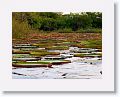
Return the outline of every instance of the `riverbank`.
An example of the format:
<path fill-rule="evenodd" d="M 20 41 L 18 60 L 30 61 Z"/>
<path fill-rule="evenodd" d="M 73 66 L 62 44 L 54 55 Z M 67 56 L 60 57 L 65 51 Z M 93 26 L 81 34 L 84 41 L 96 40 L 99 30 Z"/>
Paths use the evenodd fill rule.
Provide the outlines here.
<path fill-rule="evenodd" d="M 102 33 L 61 33 L 55 32 L 52 32 L 48 33 L 37 33 L 29 34 L 25 37 L 21 38 L 23 37 L 17 38 L 13 38 L 12 41 L 13 45 L 16 44 L 24 44 L 28 43 L 29 44 L 37 42 L 40 40 L 61 40 L 73 42 L 78 42 L 88 40 L 102 40 Z"/>

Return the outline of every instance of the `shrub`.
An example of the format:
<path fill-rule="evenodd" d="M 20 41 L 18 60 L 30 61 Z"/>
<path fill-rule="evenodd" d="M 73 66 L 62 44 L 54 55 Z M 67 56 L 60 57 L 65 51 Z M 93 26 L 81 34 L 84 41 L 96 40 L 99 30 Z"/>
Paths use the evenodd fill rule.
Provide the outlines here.
<path fill-rule="evenodd" d="M 94 28 L 90 29 L 80 29 L 75 32 L 79 33 L 102 33 L 102 29 Z"/>
<path fill-rule="evenodd" d="M 61 33 L 69 33 L 73 32 L 71 28 L 65 28 L 63 29 L 59 29 L 58 32 Z"/>

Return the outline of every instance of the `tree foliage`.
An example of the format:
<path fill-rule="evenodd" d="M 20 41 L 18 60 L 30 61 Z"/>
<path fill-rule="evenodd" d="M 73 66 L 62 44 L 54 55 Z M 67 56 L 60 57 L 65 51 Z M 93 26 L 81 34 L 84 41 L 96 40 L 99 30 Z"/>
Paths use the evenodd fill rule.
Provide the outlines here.
<path fill-rule="evenodd" d="M 90 12 L 76 13 L 64 14 L 61 12 L 13 12 L 12 15 L 12 26 L 13 24 L 12 31 L 14 33 L 25 33 L 27 30 L 29 33 L 29 30 L 36 30 L 40 32 L 41 31 L 47 32 L 54 31 L 80 31 L 82 29 L 102 29 L 102 13 L 98 12 Z"/>

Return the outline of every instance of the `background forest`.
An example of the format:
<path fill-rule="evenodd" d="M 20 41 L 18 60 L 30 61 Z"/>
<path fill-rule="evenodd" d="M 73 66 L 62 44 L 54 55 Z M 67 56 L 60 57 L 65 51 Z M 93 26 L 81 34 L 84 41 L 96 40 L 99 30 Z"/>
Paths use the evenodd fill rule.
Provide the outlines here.
<path fill-rule="evenodd" d="M 62 12 L 13 12 L 12 15 L 12 30 L 13 38 L 18 38 L 27 37 L 28 34 L 33 33 L 38 33 L 51 32 L 68 33 L 76 32 L 79 33 L 101 33 L 102 31 L 102 13 L 98 12 L 92 12 L 74 13 L 65 14 Z"/>

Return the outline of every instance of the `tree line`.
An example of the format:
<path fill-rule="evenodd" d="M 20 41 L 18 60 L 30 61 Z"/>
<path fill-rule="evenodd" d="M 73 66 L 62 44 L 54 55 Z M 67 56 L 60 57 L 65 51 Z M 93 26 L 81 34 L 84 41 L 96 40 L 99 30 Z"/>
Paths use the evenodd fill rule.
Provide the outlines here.
<path fill-rule="evenodd" d="M 12 32 L 15 33 L 24 33 L 25 31 L 34 30 L 46 32 L 55 31 L 60 32 L 72 32 L 77 31 L 75 32 L 84 31 L 82 32 L 86 31 L 86 29 L 90 30 L 91 29 L 101 29 L 98 31 L 101 31 L 102 27 L 102 13 L 98 12 L 90 12 L 74 13 L 65 14 L 62 12 L 13 12 L 12 15 Z M 97 31 L 99 30 L 94 30 Z"/>

